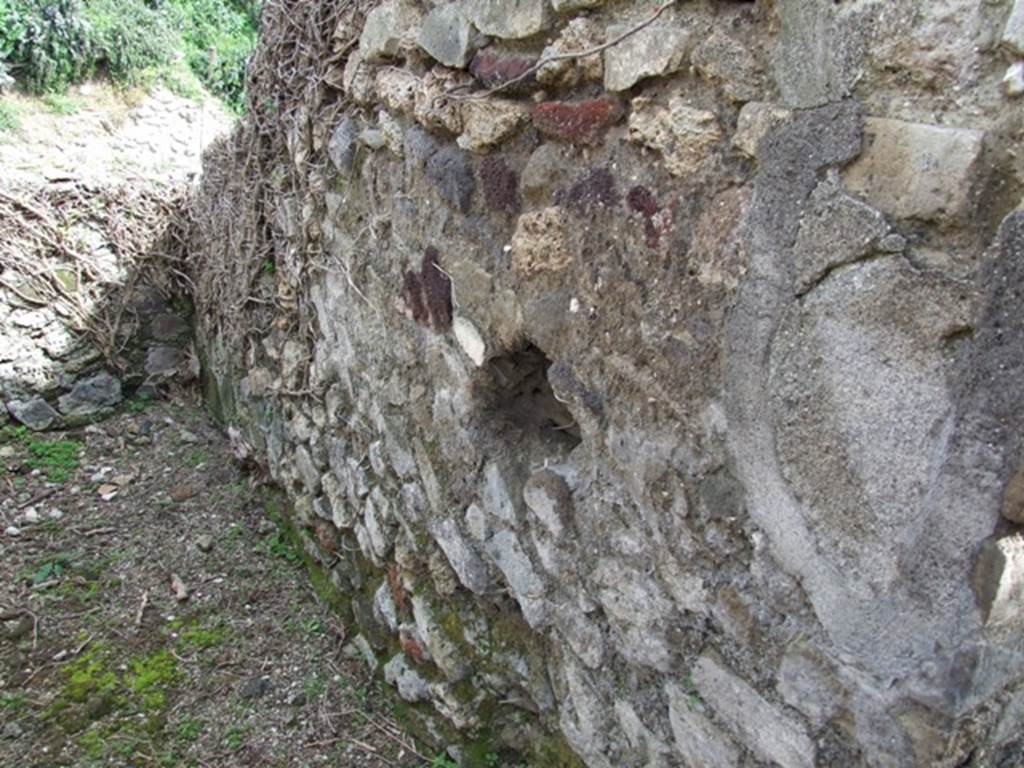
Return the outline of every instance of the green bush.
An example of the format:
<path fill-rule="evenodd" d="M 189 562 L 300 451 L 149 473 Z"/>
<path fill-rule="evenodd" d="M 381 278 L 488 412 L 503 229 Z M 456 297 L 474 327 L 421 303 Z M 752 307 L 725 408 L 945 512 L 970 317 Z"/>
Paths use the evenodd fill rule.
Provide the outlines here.
<path fill-rule="evenodd" d="M 244 109 L 246 67 L 255 45 L 258 27 L 259 0 L 0 0 L 0 61 L 30 92 L 62 92 L 70 85 L 98 72 L 121 84 L 138 85 L 157 77 L 180 85 L 184 63 L 206 87 L 237 112 Z"/>
<path fill-rule="evenodd" d="M 88 25 L 83 17 L 80 0 L 0 0 L 0 54 L 11 66 L 14 75 L 32 91 L 38 93 L 61 90 L 88 75 L 92 67 L 92 47 Z"/>
<path fill-rule="evenodd" d="M 180 46 L 179 34 L 169 14 L 159 9 L 149 7 L 144 0 L 87 0 L 83 14 L 90 28 L 95 66 L 102 68 L 116 82 L 128 85 L 137 85 L 147 77 L 172 63 Z"/>
<path fill-rule="evenodd" d="M 248 60 L 255 46 L 258 26 L 258 3 L 245 0 L 166 0 L 165 5 L 175 8 L 181 15 L 186 58 L 191 69 L 209 89 L 237 111 L 244 109 L 245 97 L 244 88 Z"/>

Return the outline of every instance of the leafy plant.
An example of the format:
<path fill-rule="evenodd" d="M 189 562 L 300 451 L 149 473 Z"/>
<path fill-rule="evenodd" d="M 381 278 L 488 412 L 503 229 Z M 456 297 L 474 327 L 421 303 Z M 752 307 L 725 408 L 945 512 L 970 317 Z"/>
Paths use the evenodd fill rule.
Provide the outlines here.
<path fill-rule="evenodd" d="M 155 77 L 158 71 L 172 63 L 180 46 L 174 18 L 167 11 L 152 7 L 143 0 L 88 0 L 83 15 L 90 27 L 94 61 L 93 67 L 102 67 L 115 82 L 130 85 L 137 85 Z"/>
<path fill-rule="evenodd" d="M 42 101 L 43 105 L 52 113 L 63 116 L 76 114 L 80 110 L 81 106 L 80 102 L 63 94 L 51 93 L 43 96 Z"/>
<path fill-rule="evenodd" d="M 42 564 L 31 576 L 31 583 L 36 586 L 55 579 L 59 579 L 70 566 L 70 560 L 65 556 L 59 556 Z"/>
<path fill-rule="evenodd" d="M 82 13 L 82 6 L 79 0 L 0 0 L 0 54 L 11 66 L 16 76 L 32 91 L 38 93 L 63 90 L 70 84 L 80 80 L 92 72 L 93 55 L 89 27 Z"/>
<path fill-rule="evenodd" d="M 14 133 L 20 130 L 21 126 L 20 116 L 14 105 L 0 100 L 0 134 L 7 133 Z"/>
<path fill-rule="evenodd" d="M 83 448 L 82 443 L 74 440 L 47 440 L 35 437 L 26 428 L 22 427 L 5 427 L 0 434 L 0 438 L 5 442 L 19 443 L 31 454 L 25 463 L 29 468 L 42 470 L 50 481 L 60 483 L 66 481 L 70 476 L 72 471 L 79 466 L 80 455 Z"/>
<path fill-rule="evenodd" d="M 164 650 L 131 661 L 131 673 L 128 679 L 129 688 L 142 697 L 143 706 L 147 709 L 162 709 L 166 702 L 166 689 L 178 681 L 180 674 L 177 668 L 177 661 L 169 651 Z"/>
<path fill-rule="evenodd" d="M 167 4 L 176 8 L 181 14 L 186 59 L 190 67 L 209 89 L 237 112 L 242 112 L 245 102 L 245 79 L 248 60 L 255 46 L 258 28 L 259 3 L 252 0 L 168 0 Z"/>
<path fill-rule="evenodd" d="M 248 726 L 242 725 L 231 726 L 225 735 L 224 741 L 229 750 L 233 751 L 238 751 L 245 744 L 245 737 L 249 729 Z"/>

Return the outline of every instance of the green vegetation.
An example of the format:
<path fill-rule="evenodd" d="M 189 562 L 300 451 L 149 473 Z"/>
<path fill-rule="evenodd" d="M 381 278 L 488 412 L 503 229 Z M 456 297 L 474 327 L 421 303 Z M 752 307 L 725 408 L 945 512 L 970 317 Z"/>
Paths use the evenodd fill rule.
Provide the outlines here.
<path fill-rule="evenodd" d="M 188 628 L 182 630 L 179 636 L 183 645 L 198 650 L 204 650 L 221 646 L 230 639 L 232 633 L 229 627 L 221 625 L 211 628 L 205 628 L 198 625 L 198 620 Z"/>
<path fill-rule="evenodd" d="M 48 93 L 42 97 L 42 102 L 46 109 L 55 114 L 64 116 L 75 114 L 81 109 L 81 102 L 64 94 L 56 93 Z"/>
<path fill-rule="evenodd" d="M 128 411 L 135 414 L 139 414 L 144 412 L 153 404 L 153 400 L 152 396 L 145 394 L 137 394 L 136 396 L 127 401 L 125 406 Z"/>
<path fill-rule="evenodd" d="M 21 126 L 20 114 L 14 105 L 0 100 L 0 134 L 9 133 L 14 133 L 20 130 Z M 4 1 L 0 0 L 0 4 Z"/>
<path fill-rule="evenodd" d="M 132 691 L 140 695 L 143 707 L 147 710 L 162 710 L 166 704 L 166 689 L 174 685 L 180 677 L 175 658 L 169 650 L 162 650 L 147 656 L 135 659 L 131 663 L 131 670 L 127 682 Z"/>
<path fill-rule="evenodd" d="M 159 79 L 177 93 L 196 94 L 195 78 L 237 112 L 244 110 L 246 66 L 256 41 L 260 0 L 0 0 L 0 66 L 8 69 L 22 86 L 32 93 L 63 93 L 68 86 L 95 75 L 103 75 L 124 86 L 150 85 Z"/>
<path fill-rule="evenodd" d="M 0 431 L 0 442 L 18 443 L 30 453 L 25 465 L 30 469 L 40 469 L 51 482 L 64 483 L 80 465 L 80 456 L 84 446 L 81 442 L 73 440 L 48 440 L 34 436 L 26 427 L 8 427 Z"/>
<path fill-rule="evenodd" d="M 194 468 L 198 467 L 209 459 L 209 453 L 202 449 L 196 449 L 191 452 L 186 459 L 186 462 L 189 467 Z"/>

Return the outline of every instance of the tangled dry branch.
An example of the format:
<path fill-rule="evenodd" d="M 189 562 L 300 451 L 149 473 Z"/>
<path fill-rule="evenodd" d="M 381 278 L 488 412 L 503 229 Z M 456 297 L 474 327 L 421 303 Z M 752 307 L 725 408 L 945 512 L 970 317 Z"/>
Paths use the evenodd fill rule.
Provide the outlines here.
<path fill-rule="evenodd" d="M 306 295 L 309 273 L 318 263 L 322 245 L 319 227 L 327 178 L 323 150 L 329 139 L 328 130 L 347 103 L 336 86 L 366 15 L 379 0 L 345 0 L 335 3 L 311 3 L 304 0 L 264 0 L 260 45 L 250 64 L 247 86 L 249 112 L 230 136 L 214 144 L 205 152 L 203 179 L 189 203 L 191 263 L 196 286 L 197 321 L 205 326 L 207 338 L 220 337 L 237 351 L 245 350 L 247 338 L 261 338 L 273 327 L 294 338 L 311 338 L 315 330 Z"/>
<path fill-rule="evenodd" d="M 180 293 L 187 281 L 185 274 L 180 194 L 150 184 L 126 182 L 108 188 L 72 181 L 58 181 L 0 189 L 0 290 L 8 292 L 29 307 L 47 307 L 62 317 L 70 328 L 85 336 L 103 355 L 110 366 L 120 369 L 123 362 L 120 355 L 130 335 L 130 305 L 116 298 L 143 280 L 169 294 Z"/>

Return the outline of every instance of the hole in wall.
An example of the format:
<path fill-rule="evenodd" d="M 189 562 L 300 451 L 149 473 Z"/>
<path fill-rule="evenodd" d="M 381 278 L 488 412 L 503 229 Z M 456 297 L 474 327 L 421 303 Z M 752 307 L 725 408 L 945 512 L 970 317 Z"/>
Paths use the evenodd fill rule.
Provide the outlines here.
<path fill-rule="evenodd" d="M 478 372 L 473 388 L 474 399 L 478 402 L 482 427 L 507 444 L 520 445 L 524 451 L 535 452 L 538 448 L 564 455 L 581 443 L 580 430 L 569 410 L 554 395 L 547 374 L 552 362 L 539 347 L 530 342 L 516 349 L 490 359 Z"/>

